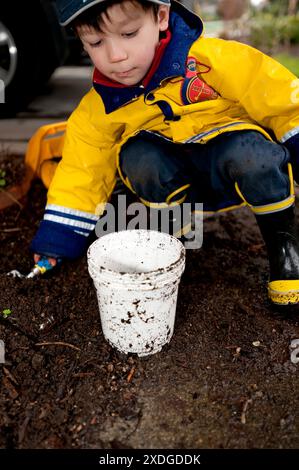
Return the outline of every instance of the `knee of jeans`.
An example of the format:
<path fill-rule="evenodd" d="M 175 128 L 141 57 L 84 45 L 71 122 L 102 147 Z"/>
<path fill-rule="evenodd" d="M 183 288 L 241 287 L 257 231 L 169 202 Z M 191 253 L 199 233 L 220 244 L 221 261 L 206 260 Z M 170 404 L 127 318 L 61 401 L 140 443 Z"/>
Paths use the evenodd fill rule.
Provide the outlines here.
<path fill-rule="evenodd" d="M 120 165 L 121 171 L 125 177 L 127 177 L 130 182 L 133 186 L 137 186 L 147 184 L 158 184 L 160 180 L 159 175 L 159 171 L 161 167 L 161 156 L 156 147 L 149 145 L 145 145 L 144 141 L 136 139 L 131 143 L 127 144 L 121 151 L 120 156 Z"/>
<path fill-rule="evenodd" d="M 236 146 L 234 150 L 227 154 L 223 161 L 224 169 L 234 181 L 236 181 L 245 176 L 249 176 L 258 178 L 285 170 L 287 173 L 286 165 L 289 160 L 289 154 L 286 148 L 274 142 L 267 140 L 263 135 L 256 132 L 250 132 L 246 133 L 242 133 L 236 138 L 235 143 Z"/>

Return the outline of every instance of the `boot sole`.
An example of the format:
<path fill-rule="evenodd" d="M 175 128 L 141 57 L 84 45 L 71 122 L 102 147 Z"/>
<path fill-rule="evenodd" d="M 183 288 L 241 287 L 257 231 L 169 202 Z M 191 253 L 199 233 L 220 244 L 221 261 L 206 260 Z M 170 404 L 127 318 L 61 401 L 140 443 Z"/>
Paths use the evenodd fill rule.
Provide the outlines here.
<path fill-rule="evenodd" d="M 268 296 L 272 303 L 279 305 L 299 304 L 299 280 L 280 280 L 278 281 L 273 281 L 269 282 L 268 287 Z"/>

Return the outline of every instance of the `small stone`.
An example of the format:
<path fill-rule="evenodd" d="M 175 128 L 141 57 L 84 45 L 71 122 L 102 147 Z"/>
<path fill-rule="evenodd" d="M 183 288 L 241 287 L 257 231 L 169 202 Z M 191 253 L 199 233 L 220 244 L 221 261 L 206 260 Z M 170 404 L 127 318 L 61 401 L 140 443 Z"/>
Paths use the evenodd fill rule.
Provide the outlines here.
<path fill-rule="evenodd" d="M 37 370 L 39 369 L 43 366 L 44 360 L 44 356 L 40 354 L 34 354 L 34 355 L 31 362 L 33 369 Z"/>

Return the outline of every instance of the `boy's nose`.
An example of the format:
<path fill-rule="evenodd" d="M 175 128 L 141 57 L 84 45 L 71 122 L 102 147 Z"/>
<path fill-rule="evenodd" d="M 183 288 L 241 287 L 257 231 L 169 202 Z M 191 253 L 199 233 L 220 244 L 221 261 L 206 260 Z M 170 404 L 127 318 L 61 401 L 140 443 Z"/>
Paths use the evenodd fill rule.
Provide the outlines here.
<path fill-rule="evenodd" d="M 113 63 L 122 61 L 127 59 L 127 54 L 125 50 L 119 44 L 113 43 L 108 46 L 108 57 L 110 62 Z"/>

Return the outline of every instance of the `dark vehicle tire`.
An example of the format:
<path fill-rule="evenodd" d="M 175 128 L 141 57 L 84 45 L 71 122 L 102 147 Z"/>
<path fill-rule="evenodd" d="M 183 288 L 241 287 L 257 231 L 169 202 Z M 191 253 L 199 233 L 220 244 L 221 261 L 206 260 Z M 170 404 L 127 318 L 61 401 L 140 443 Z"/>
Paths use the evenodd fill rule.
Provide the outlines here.
<path fill-rule="evenodd" d="M 5 92 L 5 103 L 0 105 L 0 117 L 12 117 L 28 103 L 38 92 L 41 86 L 46 82 L 53 72 L 62 62 L 66 55 L 66 40 L 60 27 L 51 2 L 42 2 L 38 0 L 27 2 L 7 3 L 0 7 L 0 79 L 4 80 Z"/>

